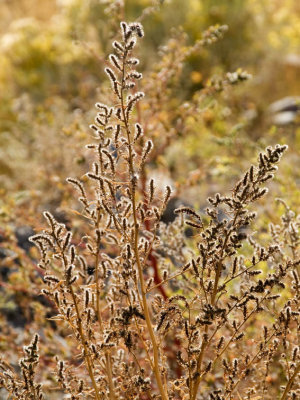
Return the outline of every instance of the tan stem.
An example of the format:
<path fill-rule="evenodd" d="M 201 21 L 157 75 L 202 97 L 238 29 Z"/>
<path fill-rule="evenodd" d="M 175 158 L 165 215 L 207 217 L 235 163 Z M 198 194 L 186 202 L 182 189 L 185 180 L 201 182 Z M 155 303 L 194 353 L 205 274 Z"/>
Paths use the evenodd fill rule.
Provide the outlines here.
<path fill-rule="evenodd" d="M 163 386 L 159 364 L 159 354 L 158 347 L 152 324 L 146 296 L 146 291 L 142 265 L 140 259 L 138 247 L 139 234 L 139 230 L 136 212 L 135 187 L 133 162 L 132 151 L 132 146 L 130 134 L 129 122 L 126 115 L 125 110 L 123 88 L 124 88 L 125 66 L 125 61 L 128 53 L 125 51 L 123 62 L 122 78 L 121 101 L 122 114 L 127 136 L 129 153 L 128 161 L 129 167 L 129 179 L 131 183 L 131 196 L 134 225 L 134 252 L 136 261 L 141 292 L 142 304 L 146 323 L 152 345 L 153 353 L 153 370 L 162 400 L 168 400 L 168 397 Z"/>
<path fill-rule="evenodd" d="M 85 337 L 82 325 L 81 317 L 76 297 L 74 290 L 72 285 L 67 283 L 69 288 L 75 309 L 77 320 L 77 325 L 78 331 L 81 341 L 82 347 L 83 345 L 84 357 L 90 378 L 95 392 L 95 396 L 96 400 L 101 400 L 98 389 L 96 381 L 94 375 L 92 362 L 89 353 L 86 343 L 87 343 L 86 337 Z M 62 249 L 60 248 L 62 259 L 63 257 L 64 266 L 66 270 L 68 263 L 65 255 Z"/>
<path fill-rule="evenodd" d="M 285 389 L 283 394 L 280 400 L 285 400 L 287 397 L 288 393 L 292 387 L 294 381 L 298 374 L 299 374 L 300 370 L 300 363 L 299 363 L 296 368 L 293 374 L 290 378 Z"/>
<path fill-rule="evenodd" d="M 217 265 L 213 290 L 211 297 L 211 305 L 214 306 L 216 301 L 216 298 L 218 291 L 219 282 L 221 275 L 223 264 L 222 262 L 223 258 L 224 250 L 227 244 L 230 234 L 228 233 L 225 238 L 221 251 L 220 255 L 220 260 Z M 192 385 L 192 395 L 190 398 L 191 400 L 195 400 L 197 395 L 198 390 L 201 380 L 201 368 L 205 350 L 209 342 L 204 342 L 203 340 L 202 344 L 197 362 L 197 370 L 198 376 L 195 381 Z M 234 227 L 240 212 L 237 211 L 234 217 L 232 225 Z M 208 327 L 206 324 L 205 331 L 206 335 L 208 331 Z"/>
<path fill-rule="evenodd" d="M 100 298 L 99 275 L 99 252 L 100 242 L 97 241 L 97 250 L 95 260 L 95 268 L 96 290 L 96 309 L 99 326 L 102 333 L 104 329 L 101 315 L 100 306 Z M 108 350 L 105 351 L 106 366 L 106 370 L 108 381 L 109 390 L 109 394 L 110 400 L 116 400 L 113 379 L 112 369 L 111 356 Z M 98 219 L 97 224 L 98 226 L 99 221 Z"/>
<path fill-rule="evenodd" d="M 77 320 L 78 331 L 80 336 L 84 352 L 84 356 L 92 383 L 95 393 L 96 400 L 101 400 L 98 390 L 96 382 L 93 371 L 92 363 L 89 354 L 86 344 L 86 339 L 84 334 L 83 331 L 80 314 L 76 298 L 72 285 L 69 285 L 69 286 L 71 293 L 76 312 Z"/>

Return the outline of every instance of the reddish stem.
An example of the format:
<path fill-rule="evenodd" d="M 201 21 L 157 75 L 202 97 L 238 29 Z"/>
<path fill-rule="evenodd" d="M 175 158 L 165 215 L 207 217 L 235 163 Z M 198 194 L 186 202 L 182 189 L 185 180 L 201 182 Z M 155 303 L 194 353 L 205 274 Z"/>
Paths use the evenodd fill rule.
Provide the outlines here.
<path fill-rule="evenodd" d="M 153 278 L 155 286 L 159 284 L 158 289 L 165 301 L 168 300 L 169 297 L 163 285 L 161 285 L 162 280 L 160 276 L 158 264 L 157 259 L 153 254 L 151 249 L 148 259 L 153 270 Z M 145 203 L 147 202 L 146 195 L 146 185 L 147 179 L 145 170 L 143 167 L 141 174 L 141 188 Z M 182 375 L 182 369 L 180 365 L 176 362 L 176 375 L 179 379 Z M 139 103 L 137 103 L 137 112 L 138 122 L 141 123 L 141 115 L 140 110 Z M 145 222 L 145 227 L 147 231 L 151 231 L 151 226 L 150 221 L 146 219 Z M 174 339 L 174 343 L 179 350 L 181 346 L 180 340 L 175 337 Z M 164 349 L 171 354 L 173 354 L 172 349 L 168 346 Z"/>

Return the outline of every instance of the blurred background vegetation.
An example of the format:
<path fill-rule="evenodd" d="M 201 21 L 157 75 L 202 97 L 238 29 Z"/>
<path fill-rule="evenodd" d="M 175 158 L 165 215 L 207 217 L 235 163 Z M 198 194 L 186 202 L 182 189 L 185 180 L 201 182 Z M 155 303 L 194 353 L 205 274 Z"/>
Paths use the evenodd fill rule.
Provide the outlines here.
<path fill-rule="evenodd" d="M 0 273 L 5 291 L 0 287 L 0 309 L 13 325 L 0 335 L 0 350 L 11 349 L 12 359 L 17 353 L 14 348 L 23 343 L 23 332 L 20 339 L 15 329 L 16 318 L 29 335 L 41 329 L 46 311 L 41 305 L 39 273 L 35 269 L 37 254 L 28 241 L 28 236 L 43 226 L 41 212 L 47 208 L 66 223 L 76 205 L 71 189 L 65 181 L 68 176 L 84 178 L 92 158 L 84 146 L 93 139 L 89 127 L 96 113 L 93 106 L 96 101 L 109 102 L 109 83 L 103 72 L 107 57 L 111 50 L 111 42 L 117 34 L 120 21 L 141 20 L 145 29 L 145 38 L 140 48 L 141 69 L 144 76 L 140 87 L 147 95 L 135 117 L 141 121 L 147 134 L 156 144 L 148 170 L 163 183 L 171 183 L 175 196 L 201 209 L 206 206 L 206 197 L 216 192 L 229 192 L 243 170 L 255 161 L 259 151 L 269 145 L 287 143 L 290 149 L 281 164 L 270 194 L 259 202 L 259 218 L 255 223 L 262 242 L 266 239 L 268 222 L 278 221 L 284 208 L 273 200 L 281 196 L 291 208 L 300 210 L 300 117 L 300 2 L 296 0 L 130 0 L 0 0 Z M 210 45 L 196 45 L 205 37 L 204 33 L 211 25 L 228 25 L 223 38 Z M 238 83 L 235 77 L 245 71 L 252 75 L 252 79 Z M 51 342 L 55 348 L 60 340 L 63 351 L 68 348 L 62 342 L 62 336 Z M 55 351 L 48 348 L 44 353 L 50 359 Z M 7 346 L 9 337 L 13 344 Z"/>
<path fill-rule="evenodd" d="M 140 19 L 145 29 L 145 38 L 140 48 L 141 67 L 144 77 L 140 88 L 147 94 L 137 118 L 142 120 L 146 134 L 155 142 L 155 150 L 149 167 L 162 183 L 171 183 L 176 197 L 182 198 L 200 209 L 206 206 L 206 197 L 218 191 L 229 191 L 243 169 L 256 159 L 259 150 L 276 143 L 288 143 L 289 150 L 283 161 L 271 195 L 261 202 L 261 224 L 266 229 L 267 222 L 277 217 L 273 199 L 281 196 L 293 208 L 299 207 L 300 170 L 299 166 L 300 134 L 299 113 L 300 79 L 300 3 L 296 0 L 183 0 L 43 0 L 42 4 L 37 0 L 0 0 L 0 7 L 0 221 L 4 237 L 14 235 L 16 228 L 24 226 L 36 227 L 44 209 L 63 214 L 78 206 L 65 180 L 69 176 L 83 177 L 92 159 L 85 147 L 93 137 L 88 127 L 95 115 L 93 104 L 97 101 L 111 102 L 107 96 L 109 83 L 103 72 L 112 41 L 117 35 L 120 21 Z M 205 31 L 211 26 L 229 26 L 223 37 L 210 45 L 199 45 L 199 40 L 207 38 Z M 226 73 L 245 70 L 252 75 L 252 79 L 238 83 L 232 74 L 230 85 Z"/>
<path fill-rule="evenodd" d="M 167 131 L 173 131 L 174 140 L 165 147 L 165 154 L 154 160 L 156 164 L 168 169 L 173 181 L 185 181 L 192 170 L 197 184 L 202 184 L 203 200 L 210 187 L 205 183 L 227 187 L 245 159 L 254 157 L 257 149 L 276 142 L 288 143 L 291 148 L 282 174 L 284 182 L 289 181 L 288 188 L 299 186 L 299 170 L 293 166 L 299 156 L 300 132 L 297 117 L 285 124 L 274 124 L 274 117 L 269 110 L 270 104 L 287 96 L 300 96 L 299 74 L 300 70 L 300 3 L 296 0 L 281 1 L 277 0 L 184 0 L 153 1 L 149 0 L 114 1 L 106 0 L 43 0 L 42 6 L 37 0 L 1 0 L 0 5 L 1 20 L 0 27 L 0 178 L 2 194 L 19 203 L 35 195 L 43 199 L 40 203 L 61 202 L 66 176 L 73 172 L 79 175 L 86 171 L 86 154 L 83 145 L 89 142 L 88 124 L 92 121 L 94 101 L 99 100 L 107 85 L 103 72 L 105 59 L 110 50 L 111 40 L 117 32 L 120 19 L 133 20 L 140 17 L 145 27 L 146 37 L 141 50 L 144 74 L 151 82 L 151 75 L 164 67 L 177 70 L 167 77 L 165 88 L 170 100 L 159 106 L 159 116 Z M 241 85 L 203 96 L 203 91 L 211 82 L 240 67 L 253 75 L 253 79 Z M 187 48 L 201 38 L 202 33 L 209 25 L 226 24 L 229 28 L 223 39 L 208 47 L 204 46 L 184 57 Z M 174 57 L 162 65 L 164 47 Z M 1 204 L 1 215 L 5 214 L 5 204 Z"/>

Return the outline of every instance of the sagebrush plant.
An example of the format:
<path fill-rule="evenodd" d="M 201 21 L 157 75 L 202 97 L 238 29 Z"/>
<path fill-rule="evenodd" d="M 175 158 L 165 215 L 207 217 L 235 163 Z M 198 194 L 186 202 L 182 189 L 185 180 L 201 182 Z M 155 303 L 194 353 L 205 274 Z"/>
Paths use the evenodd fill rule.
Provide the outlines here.
<path fill-rule="evenodd" d="M 112 106 L 96 103 L 98 113 L 92 126 L 95 141 L 87 147 L 95 153 L 95 161 L 86 176 L 88 184 L 72 177 L 67 179 L 78 191 L 86 230 L 77 246 L 71 232 L 49 212 L 44 213 L 49 227 L 31 238 L 41 251 L 40 267 L 44 272 L 44 294 L 54 303 L 57 310 L 55 319 L 66 325 L 78 349 L 72 360 L 57 359 L 56 377 L 62 391 L 73 399 L 180 399 L 185 400 L 208 399 L 271 399 L 275 392 L 281 400 L 299 398 L 300 391 L 299 310 L 300 293 L 299 218 L 284 202 L 285 211 L 281 225 L 271 227 L 271 242 L 264 248 L 255 241 L 251 228 L 256 215 L 251 206 L 268 192 L 265 183 L 273 178 L 279 161 L 287 146 L 277 145 L 259 154 L 258 163 L 250 167 L 228 196 L 218 194 L 208 199 L 209 205 L 204 216 L 184 205 L 176 210 L 177 220 L 166 226 L 160 220 L 173 191 L 167 186 L 162 194 L 151 177 L 145 186 L 144 168 L 154 144 L 144 136 L 141 110 L 134 112 L 145 94 L 135 89 L 142 76 L 136 69 L 140 61 L 133 55 L 137 41 L 144 36 L 142 24 L 121 22 L 121 41 L 113 41 L 114 53 L 109 56 L 110 66 L 104 69 L 110 80 L 115 101 Z M 21 374 L 16 373 L 5 361 L 1 362 L 1 384 L 13 399 L 43 399 L 43 385 L 35 379 L 38 362 L 38 334 L 28 347 L 24 347 L 25 358 L 20 361 Z M 272 372 L 279 369 L 284 378 L 277 382 L 272 380 Z M 194 236 L 187 238 L 184 234 L 184 221 L 194 232 Z M 261 329 L 252 330 L 253 320 L 259 321 Z M 242 245 L 248 242 L 248 255 L 243 254 Z M 153 258 L 159 275 L 153 276 Z M 267 271 L 259 268 L 267 265 Z"/>

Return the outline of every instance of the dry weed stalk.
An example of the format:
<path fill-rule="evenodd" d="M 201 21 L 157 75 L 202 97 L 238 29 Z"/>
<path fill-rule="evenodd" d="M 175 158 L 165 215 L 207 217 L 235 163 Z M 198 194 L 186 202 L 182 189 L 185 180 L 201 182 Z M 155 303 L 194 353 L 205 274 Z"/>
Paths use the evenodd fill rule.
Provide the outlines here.
<path fill-rule="evenodd" d="M 19 363 L 22 379 L 19 378 L 11 367 L 4 361 L 0 360 L 0 364 L 1 368 L 4 372 L 0 382 L 15 399 L 26 400 L 43 400 L 44 398 L 42 391 L 42 385 L 35 382 L 36 369 L 39 361 L 38 346 L 39 336 L 36 334 L 29 346 L 24 346 L 24 351 L 25 357 L 21 359 Z"/>
<path fill-rule="evenodd" d="M 142 195 L 139 190 L 141 172 L 153 147 L 151 140 L 143 139 L 143 129 L 140 123 L 134 123 L 134 109 L 145 94 L 135 90 L 136 82 L 143 76 L 135 69 L 140 61 L 132 56 L 137 40 L 144 35 L 141 24 L 121 22 L 122 40 L 113 42 L 115 52 L 109 56 L 110 66 L 105 69 L 110 80 L 115 99 L 113 107 L 97 103 L 98 113 L 92 126 L 96 142 L 87 146 L 97 155 L 92 170 L 85 175 L 93 187 L 91 194 L 79 179 L 68 178 L 78 191 L 83 208 L 82 215 L 87 222 L 89 231 L 81 240 L 85 247 L 84 252 L 74 245 L 71 233 L 48 212 L 44 212 L 49 228 L 31 238 L 41 251 L 40 268 L 45 270 L 44 280 L 47 286 L 42 292 L 56 304 L 58 312 L 56 317 L 68 325 L 80 350 L 78 356 L 82 361 L 87 374 L 71 372 L 67 362 L 57 360 L 57 379 L 63 391 L 73 399 L 90 398 L 99 399 L 180 399 L 184 400 L 269 399 L 273 391 L 268 382 L 274 366 L 286 372 L 286 383 L 280 393 L 280 400 L 296 399 L 300 391 L 298 375 L 300 367 L 299 336 L 299 267 L 299 218 L 287 207 L 281 226 L 271 226 L 273 241 L 267 248 L 259 246 L 245 229 L 250 226 L 256 215 L 247 208 L 267 193 L 265 183 L 273 178 L 278 163 L 287 146 L 276 145 L 259 154 L 258 164 L 250 167 L 228 196 L 217 195 L 209 200 L 205 218 L 187 206 L 175 210 L 179 216 L 173 224 L 166 226 L 159 221 L 171 195 L 171 188 L 167 186 L 163 196 L 156 190 L 154 181 L 150 179 L 146 195 Z M 33 382 L 37 359 L 37 335 L 26 351 L 28 358 L 21 361 L 23 380 L 15 376 L 3 361 L 1 375 L 2 383 L 14 398 L 42 399 L 41 387 Z M 151 276 L 149 256 L 154 253 L 163 279 L 157 284 Z M 187 217 L 186 222 L 197 233 L 191 246 L 182 234 L 183 216 Z M 251 325 L 260 314 L 266 323 L 251 341 Z M 242 256 L 240 249 L 247 238 L 253 249 L 251 257 Z M 180 346 L 170 355 L 165 349 L 175 336 Z M 169 294 L 166 299 L 156 290 L 162 285 Z M 175 370 L 179 363 L 182 376 L 176 377 Z M 267 274 L 258 268 L 262 264 L 267 265 Z M 225 217 L 219 220 L 220 209 Z"/>

